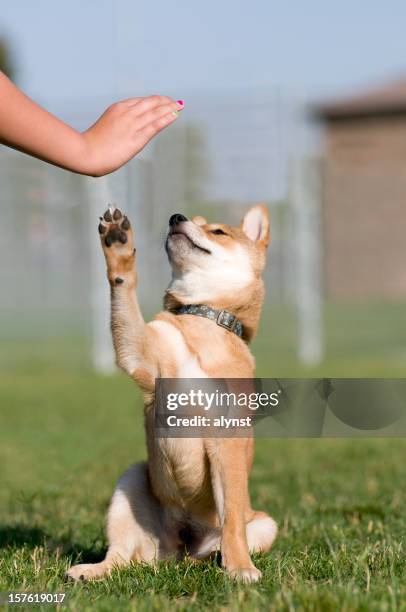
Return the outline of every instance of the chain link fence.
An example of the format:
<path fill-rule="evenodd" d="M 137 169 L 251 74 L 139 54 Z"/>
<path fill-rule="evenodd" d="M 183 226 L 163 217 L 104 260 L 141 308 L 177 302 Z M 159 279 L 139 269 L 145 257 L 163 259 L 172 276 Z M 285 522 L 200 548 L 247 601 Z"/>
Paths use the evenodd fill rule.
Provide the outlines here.
<path fill-rule="evenodd" d="M 291 221 L 296 208 L 289 205 L 291 161 L 303 147 L 304 114 L 302 108 L 291 97 L 276 93 L 254 98 L 229 96 L 206 98 L 204 104 L 189 97 L 191 110 L 185 110 L 176 125 L 159 135 L 146 151 L 113 175 L 96 179 L 74 175 L 3 147 L 0 156 L 0 172 L 2 220 L 0 226 L 1 339 L 11 349 L 3 354 L 2 362 L 36 357 L 27 349 L 28 343 L 39 348 L 45 342 L 54 342 L 55 359 L 71 350 L 72 360 L 94 364 L 98 369 L 111 370 L 112 358 L 109 330 L 109 293 L 97 232 L 98 218 L 109 204 L 115 204 L 125 210 L 132 220 L 136 235 L 140 300 L 146 317 L 160 309 L 163 292 L 169 281 L 170 273 L 164 249 L 164 242 L 169 216 L 174 212 L 205 215 L 211 220 L 238 224 L 246 209 L 260 200 L 270 207 L 272 240 L 266 272 L 267 303 L 282 308 L 294 304 L 296 294 L 296 267 L 295 224 Z"/>

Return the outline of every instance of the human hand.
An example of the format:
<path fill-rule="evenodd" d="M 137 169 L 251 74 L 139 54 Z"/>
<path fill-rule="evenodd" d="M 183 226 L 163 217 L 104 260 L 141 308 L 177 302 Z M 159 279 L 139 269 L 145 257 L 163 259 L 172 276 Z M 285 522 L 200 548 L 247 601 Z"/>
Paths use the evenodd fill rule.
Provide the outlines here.
<path fill-rule="evenodd" d="M 180 100 L 176 102 L 168 97 L 155 95 L 144 98 L 133 98 L 116 103 L 109 107 L 93 125 L 82 134 L 85 145 L 82 153 L 83 159 L 79 164 L 83 165 L 82 172 L 94 176 L 102 176 L 116 170 L 140 152 L 151 139 L 160 131 L 175 121 L 179 111 L 183 109 L 184 103 Z"/>
<path fill-rule="evenodd" d="M 143 98 L 133 98 L 116 103 L 109 107 L 96 123 L 83 133 L 77 131 L 35 103 L 20 90 L 0 71 L 0 143 L 9 146 L 47 162 L 73 172 L 95 176 L 102 176 L 119 168 L 133 157 L 161 130 L 174 122 L 184 105 L 183 101 L 176 102 L 165 96 L 151 96 Z"/>

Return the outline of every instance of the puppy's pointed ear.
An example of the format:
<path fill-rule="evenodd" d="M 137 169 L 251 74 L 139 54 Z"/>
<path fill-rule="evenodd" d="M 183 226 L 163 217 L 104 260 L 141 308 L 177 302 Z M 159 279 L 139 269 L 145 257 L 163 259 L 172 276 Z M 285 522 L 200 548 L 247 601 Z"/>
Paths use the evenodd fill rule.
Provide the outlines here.
<path fill-rule="evenodd" d="M 207 224 L 207 220 L 204 217 L 200 216 L 196 216 L 192 218 L 192 222 L 200 226 Z"/>
<path fill-rule="evenodd" d="M 253 207 L 247 212 L 242 221 L 240 227 L 246 235 L 249 238 L 253 241 L 261 244 L 265 247 L 269 245 L 270 234 L 269 230 L 270 226 L 270 219 L 268 211 L 265 205 L 260 204 Z"/>

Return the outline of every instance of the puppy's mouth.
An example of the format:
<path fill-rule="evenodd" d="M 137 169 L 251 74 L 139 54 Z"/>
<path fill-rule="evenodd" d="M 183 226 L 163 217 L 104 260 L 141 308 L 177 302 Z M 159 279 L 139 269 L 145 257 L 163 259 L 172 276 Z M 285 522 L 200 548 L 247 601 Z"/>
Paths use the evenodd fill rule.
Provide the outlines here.
<path fill-rule="evenodd" d="M 186 232 L 181 230 L 180 227 L 175 227 L 170 229 L 167 239 L 167 244 L 169 239 L 179 240 L 185 239 L 192 247 L 197 249 L 207 254 L 211 254 L 211 251 L 204 247 L 203 247 L 195 242 L 190 237 Z"/>

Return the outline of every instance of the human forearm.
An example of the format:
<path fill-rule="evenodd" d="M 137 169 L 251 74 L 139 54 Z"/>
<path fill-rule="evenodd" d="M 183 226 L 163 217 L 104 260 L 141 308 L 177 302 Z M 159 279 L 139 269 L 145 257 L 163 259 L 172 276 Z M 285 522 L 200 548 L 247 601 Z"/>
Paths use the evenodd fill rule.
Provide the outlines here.
<path fill-rule="evenodd" d="M 4 144 L 51 163 L 76 172 L 86 172 L 86 142 L 81 134 L 36 104 L 9 81 L 6 76 L 0 73 L 0 141 Z"/>

